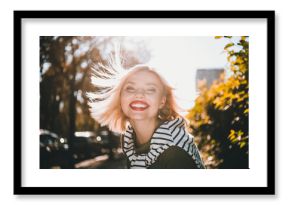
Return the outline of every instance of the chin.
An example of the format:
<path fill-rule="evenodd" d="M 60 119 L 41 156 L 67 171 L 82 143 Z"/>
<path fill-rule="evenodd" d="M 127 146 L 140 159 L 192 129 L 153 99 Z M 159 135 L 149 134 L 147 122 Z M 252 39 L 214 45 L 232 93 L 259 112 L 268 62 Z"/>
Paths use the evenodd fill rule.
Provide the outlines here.
<path fill-rule="evenodd" d="M 131 120 L 145 120 L 157 118 L 157 116 L 147 116 L 135 114 L 134 115 L 130 115 L 129 118 Z"/>
<path fill-rule="evenodd" d="M 148 119 L 148 117 L 140 116 L 133 115 L 135 116 L 130 116 L 129 119 L 134 120 L 143 120 Z"/>

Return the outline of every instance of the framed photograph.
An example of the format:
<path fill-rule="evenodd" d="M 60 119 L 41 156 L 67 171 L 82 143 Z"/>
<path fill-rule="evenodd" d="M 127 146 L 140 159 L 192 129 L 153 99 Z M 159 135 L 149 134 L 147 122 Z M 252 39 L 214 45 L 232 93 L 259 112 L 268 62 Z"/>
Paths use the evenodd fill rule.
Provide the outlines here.
<path fill-rule="evenodd" d="M 14 195 L 39 194 L 152 195 L 246 195 L 275 195 L 275 11 L 14 11 Z"/>

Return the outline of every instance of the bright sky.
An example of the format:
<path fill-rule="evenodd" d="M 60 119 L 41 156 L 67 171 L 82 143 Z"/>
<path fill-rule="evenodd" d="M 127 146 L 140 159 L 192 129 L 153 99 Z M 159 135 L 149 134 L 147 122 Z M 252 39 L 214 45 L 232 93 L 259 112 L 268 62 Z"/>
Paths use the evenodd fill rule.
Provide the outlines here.
<path fill-rule="evenodd" d="M 228 41 L 227 39 L 215 39 L 213 35 L 209 37 L 139 37 L 134 39 L 144 40 L 151 54 L 151 58 L 148 64 L 154 66 L 176 90 L 176 94 L 178 102 L 183 108 L 188 109 L 193 106 L 196 92 L 195 89 L 195 77 L 196 69 L 201 68 L 225 68 L 227 65 L 227 61 L 226 54 L 223 50 Z"/>

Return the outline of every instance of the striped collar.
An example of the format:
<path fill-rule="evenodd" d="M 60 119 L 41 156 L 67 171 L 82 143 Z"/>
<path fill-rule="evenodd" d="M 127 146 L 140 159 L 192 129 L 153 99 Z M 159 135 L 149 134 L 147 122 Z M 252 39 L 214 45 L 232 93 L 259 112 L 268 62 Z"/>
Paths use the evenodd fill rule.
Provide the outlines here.
<path fill-rule="evenodd" d="M 123 151 L 127 157 L 130 163 L 131 168 L 147 168 L 154 163 L 157 159 L 165 150 L 171 146 L 178 146 L 182 148 L 192 156 L 196 163 L 198 167 L 202 168 L 203 164 L 196 146 L 195 145 L 193 136 L 189 134 L 185 131 L 184 120 L 181 118 L 176 118 L 175 120 L 163 122 L 155 131 L 152 136 L 150 140 L 150 148 L 148 153 L 140 154 L 136 154 L 134 139 L 133 135 L 134 131 L 130 125 L 123 136 Z"/>

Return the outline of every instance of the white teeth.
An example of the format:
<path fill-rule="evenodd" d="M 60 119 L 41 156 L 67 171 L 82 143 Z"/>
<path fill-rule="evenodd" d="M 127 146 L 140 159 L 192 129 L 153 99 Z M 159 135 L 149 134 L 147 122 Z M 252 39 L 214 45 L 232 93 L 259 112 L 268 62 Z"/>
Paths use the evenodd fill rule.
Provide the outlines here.
<path fill-rule="evenodd" d="M 147 107 L 143 104 L 132 104 L 132 107 L 140 108 L 144 108 Z"/>

